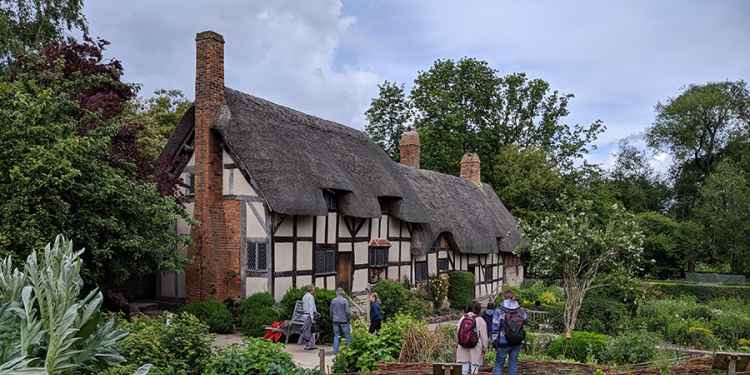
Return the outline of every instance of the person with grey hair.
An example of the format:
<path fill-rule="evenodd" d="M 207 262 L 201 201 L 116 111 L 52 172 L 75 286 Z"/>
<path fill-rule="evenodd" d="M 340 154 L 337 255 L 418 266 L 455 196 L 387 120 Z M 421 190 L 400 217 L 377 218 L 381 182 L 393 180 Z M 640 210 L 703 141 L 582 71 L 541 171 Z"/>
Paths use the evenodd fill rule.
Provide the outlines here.
<path fill-rule="evenodd" d="M 318 315 L 314 296 L 315 290 L 314 285 L 310 285 L 302 299 L 303 305 L 303 310 L 306 316 L 302 331 L 301 339 L 305 344 L 305 350 L 314 350 L 316 347 L 316 334 L 313 329 Z"/>
<path fill-rule="evenodd" d="M 340 339 L 343 334 L 345 338 L 347 346 L 351 343 L 351 328 L 350 324 L 351 314 L 351 307 L 343 289 L 339 287 L 336 291 L 337 296 L 331 301 L 330 308 L 334 339 L 333 344 L 333 350 L 335 354 L 339 352 Z"/>

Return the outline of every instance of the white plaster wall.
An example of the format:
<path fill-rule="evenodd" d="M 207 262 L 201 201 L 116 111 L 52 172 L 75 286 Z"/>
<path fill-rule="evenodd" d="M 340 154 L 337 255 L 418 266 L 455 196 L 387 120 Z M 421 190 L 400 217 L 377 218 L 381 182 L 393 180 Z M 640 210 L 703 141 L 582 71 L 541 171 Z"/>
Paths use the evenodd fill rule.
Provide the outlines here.
<path fill-rule="evenodd" d="M 276 301 L 280 301 L 283 297 L 286 292 L 292 287 L 292 277 L 276 277 L 274 280 L 274 294 Z"/>
<path fill-rule="evenodd" d="M 420 255 L 422 256 L 417 256 L 414 258 L 415 262 L 422 262 L 426 260 L 426 255 Z"/>
<path fill-rule="evenodd" d="M 388 251 L 388 261 L 391 262 L 399 262 L 399 242 L 395 241 L 391 242 L 391 246 Z"/>
<path fill-rule="evenodd" d="M 356 236 L 359 237 L 367 237 L 369 233 L 370 224 L 370 220 L 366 219 L 365 219 L 364 223 L 357 233 Z"/>
<path fill-rule="evenodd" d="M 387 271 L 388 275 L 388 279 L 395 281 L 400 281 L 399 278 L 398 271 L 398 267 L 392 266 L 390 267 L 388 267 Z"/>
<path fill-rule="evenodd" d="M 411 260 L 411 246 L 410 248 L 411 243 L 408 241 L 405 241 L 401 242 L 401 261 L 404 262 L 410 262 Z"/>
<path fill-rule="evenodd" d="M 346 238 L 350 238 L 351 236 L 345 220 L 342 217 L 342 219 L 338 221 L 339 229 L 339 237 Z"/>
<path fill-rule="evenodd" d="M 397 218 L 390 216 L 388 221 L 389 227 L 389 236 L 392 237 L 398 237 L 399 235 L 399 228 L 400 222 Z"/>
<path fill-rule="evenodd" d="M 341 252 L 350 252 L 352 251 L 351 244 L 352 243 L 338 243 L 338 251 Z"/>
<path fill-rule="evenodd" d="M 312 283 L 312 277 L 308 275 L 300 275 L 302 276 L 297 276 L 297 286 L 298 288 L 302 288 L 308 286 Z"/>
<path fill-rule="evenodd" d="M 317 288 L 324 288 L 324 286 L 325 278 L 319 277 L 318 276 L 315 280 L 316 289 Z"/>
<path fill-rule="evenodd" d="M 275 233 L 276 236 L 293 236 L 293 222 L 292 217 L 287 217 L 282 221 L 280 225 L 278 224 L 281 219 L 281 216 L 275 214 L 274 221 L 274 227 L 278 225 L 278 228 Z"/>
<path fill-rule="evenodd" d="M 323 216 L 318 216 L 314 218 L 317 220 L 316 225 L 316 243 L 325 243 L 325 217 Z"/>
<path fill-rule="evenodd" d="M 368 270 L 366 269 L 354 270 L 353 287 L 352 285 L 353 292 L 364 291 L 368 285 Z"/>
<path fill-rule="evenodd" d="M 313 270 L 313 247 L 312 242 L 304 242 L 298 242 L 297 247 L 297 262 L 298 260 L 297 269 L 300 270 Z"/>
<path fill-rule="evenodd" d="M 428 256 L 428 262 L 427 260 L 428 268 L 428 272 L 431 276 L 437 274 L 437 258 L 436 253 L 429 253 Z"/>
<path fill-rule="evenodd" d="M 252 294 L 264 292 L 268 292 L 268 280 L 265 278 L 251 277 L 247 277 L 246 279 L 245 292 L 246 296 L 252 295 Z"/>
<path fill-rule="evenodd" d="M 186 235 L 191 233 L 191 227 L 185 219 L 178 217 L 176 224 L 176 234 Z M 194 202 L 187 202 L 185 205 L 185 209 L 188 215 L 191 217 L 193 216 L 194 208 Z"/>
<path fill-rule="evenodd" d="M 327 243 L 329 244 L 333 244 L 337 242 L 336 233 L 337 220 L 337 216 L 335 212 L 331 212 L 329 213 L 328 214 L 328 234 Z"/>
<path fill-rule="evenodd" d="M 360 243 L 355 243 L 354 248 L 355 253 L 354 256 L 354 260 L 355 264 L 365 264 L 369 262 L 368 244 L 364 242 L 358 242 Z"/>
<path fill-rule="evenodd" d="M 292 271 L 292 243 L 274 243 L 274 260 L 275 264 L 274 267 L 276 272 Z"/>
<path fill-rule="evenodd" d="M 409 279 L 410 280 L 412 280 L 411 273 L 411 267 L 409 266 L 401 266 L 401 277 L 403 278 L 405 277 Z"/>
<path fill-rule="evenodd" d="M 298 236 L 303 237 L 312 237 L 313 222 L 314 216 L 298 216 L 297 219 L 298 229 L 297 227 L 298 232 Z"/>
<path fill-rule="evenodd" d="M 245 207 L 246 211 L 246 237 L 253 238 L 262 238 L 266 237 L 265 220 L 265 209 L 262 203 L 258 202 L 247 202 Z M 256 211 L 260 217 L 260 220 L 255 213 Z"/>
<path fill-rule="evenodd" d="M 336 281 L 335 276 L 328 276 L 327 279 L 328 288 L 327 289 L 331 290 L 335 290 L 336 286 Z"/>

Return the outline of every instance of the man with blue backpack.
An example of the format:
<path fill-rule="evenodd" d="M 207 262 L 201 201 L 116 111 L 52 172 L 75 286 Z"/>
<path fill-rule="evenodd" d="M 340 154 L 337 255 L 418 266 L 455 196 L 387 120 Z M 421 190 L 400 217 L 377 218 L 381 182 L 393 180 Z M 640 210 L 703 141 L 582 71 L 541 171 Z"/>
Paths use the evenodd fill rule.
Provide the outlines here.
<path fill-rule="evenodd" d="M 504 364 L 507 356 L 509 361 L 508 370 L 508 375 L 517 375 L 517 370 L 518 356 L 521 350 L 525 337 L 524 325 L 528 317 L 527 311 L 520 306 L 516 299 L 512 290 L 507 290 L 503 293 L 504 299 L 501 305 L 496 307 L 492 320 L 492 340 L 493 344 L 496 349 L 496 363 L 493 375 L 503 375 Z"/>

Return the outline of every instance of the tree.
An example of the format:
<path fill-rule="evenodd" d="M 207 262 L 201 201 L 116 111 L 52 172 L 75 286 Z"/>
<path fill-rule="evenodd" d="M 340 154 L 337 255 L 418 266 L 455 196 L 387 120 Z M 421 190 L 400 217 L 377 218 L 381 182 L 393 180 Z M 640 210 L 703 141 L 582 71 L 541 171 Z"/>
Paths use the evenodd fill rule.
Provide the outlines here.
<path fill-rule="evenodd" d="M 578 313 L 588 292 L 604 285 L 595 283 L 600 274 L 628 276 L 634 274 L 641 263 L 643 237 L 635 217 L 619 205 L 603 201 L 580 200 L 563 198 L 559 205 L 564 208 L 561 213 L 550 214 L 536 225 L 525 224 L 523 228 L 529 243 L 528 252 L 536 274 L 552 280 L 561 280 L 566 297 L 564 316 L 566 336 L 569 337 L 576 324 Z"/>
<path fill-rule="evenodd" d="M 652 169 L 648 162 L 647 154 L 633 146 L 626 141 L 622 141 L 619 145 L 619 149 L 614 167 L 610 175 L 611 186 L 614 196 L 631 212 L 662 211 L 666 209 L 670 193 L 669 188 Z"/>
<path fill-rule="evenodd" d="M 557 210 L 558 197 L 566 190 L 566 182 L 565 178 L 543 150 L 536 148 L 522 149 L 515 145 L 506 145 L 501 148 L 496 157 L 494 175 L 496 176 L 494 182 L 497 187 L 497 194 L 503 198 L 503 202 L 512 213 L 523 220 L 534 220 L 545 212 Z"/>
<path fill-rule="evenodd" d="M 405 96 L 404 89 L 404 85 L 400 85 L 385 80 L 383 84 L 379 85 L 379 93 L 377 97 L 372 99 L 370 107 L 365 113 L 368 121 L 365 130 L 370 136 L 374 142 L 380 145 L 392 159 L 397 161 L 400 159 L 399 146 L 400 138 L 404 130 L 412 120 L 411 104 Z"/>
<path fill-rule="evenodd" d="M 642 212 L 637 215 L 641 229 L 644 233 L 643 276 L 666 279 L 681 277 L 688 264 L 695 263 L 698 259 L 699 250 L 703 245 L 703 226 L 693 221 L 678 221 L 659 212 Z"/>
<path fill-rule="evenodd" d="M 10 56 L 22 52 L 25 48 L 40 49 L 51 41 L 58 41 L 62 39 L 66 31 L 71 32 L 77 30 L 87 33 L 87 25 L 83 12 L 83 0 L 0 0 L 0 59 L 7 61 Z"/>
<path fill-rule="evenodd" d="M 750 187 L 746 175 L 731 160 L 724 160 L 717 166 L 716 171 L 709 176 L 701 188 L 697 206 L 695 210 L 696 218 L 705 226 L 705 246 L 716 261 L 723 264 L 729 264 L 732 272 L 737 273 L 750 273 Z"/>
<path fill-rule="evenodd" d="M 661 151 L 669 152 L 676 160 L 672 173 L 675 180 L 676 206 L 676 214 L 681 218 L 689 218 L 696 203 L 700 186 L 720 160 L 721 152 L 733 138 L 745 132 L 750 124 L 750 93 L 744 81 L 711 82 L 701 85 L 691 85 L 676 97 L 670 98 L 664 103 L 658 103 L 656 107 L 656 121 L 647 131 L 647 139 L 649 146 Z"/>
<path fill-rule="evenodd" d="M 367 112 L 382 113 L 384 108 L 394 108 L 388 112 L 389 129 L 397 128 L 399 121 L 412 119 L 410 115 L 398 116 L 407 113 L 403 108 L 411 108 L 413 112 L 413 121 L 419 132 L 422 144 L 422 167 L 452 174 L 458 173 L 458 163 L 465 152 L 471 151 L 478 153 L 482 162 L 482 174 L 492 181 L 495 169 L 494 159 L 501 146 L 516 145 L 521 149 L 536 148 L 545 152 L 558 168 L 567 169 L 573 167 L 573 161 L 587 152 L 587 147 L 603 130 L 602 122 L 597 121 L 586 127 L 578 125 L 572 127 L 561 122 L 568 114 L 568 102 L 574 96 L 552 91 L 548 83 L 540 79 L 529 79 L 523 72 L 501 76 L 484 61 L 471 58 L 463 58 L 457 61 L 449 60 L 437 60 L 429 70 L 418 73 L 414 85 L 407 98 L 403 98 L 403 87 L 387 82 L 381 86 L 381 91 Z M 381 142 L 384 132 L 367 130 L 375 142 Z M 383 120 L 374 123 L 371 119 L 370 126 L 377 130 Z M 395 103 L 388 107 L 383 103 Z"/>
<path fill-rule="evenodd" d="M 44 239 L 63 232 L 90 250 L 84 254 L 85 262 L 83 273 L 87 282 L 107 287 L 118 285 L 129 279 L 162 270 L 179 268 L 185 259 L 176 249 L 184 245 L 188 239 L 175 234 L 173 226 L 178 217 L 186 217 L 183 209 L 170 197 L 162 197 L 146 174 L 138 172 L 146 163 L 137 144 L 137 127 L 121 121 L 121 111 L 133 94 L 129 86 L 119 81 L 122 71 L 117 61 L 101 62 L 101 44 L 89 43 L 55 43 L 38 54 L 34 53 L 18 57 L 14 63 L 14 73 L 0 78 L 0 166 L 0 255 L 23 259 L 30 249 L 42 246 Z"/>

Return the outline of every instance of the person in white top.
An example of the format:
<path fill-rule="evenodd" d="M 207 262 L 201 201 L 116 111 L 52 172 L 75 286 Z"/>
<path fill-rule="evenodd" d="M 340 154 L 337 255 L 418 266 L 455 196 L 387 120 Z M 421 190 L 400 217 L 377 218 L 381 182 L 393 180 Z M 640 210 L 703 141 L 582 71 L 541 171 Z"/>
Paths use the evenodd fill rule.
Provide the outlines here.
<path fill-rule="evenodd" d="M 303 305 L 303 310 L 306 315 L 306 317 L 302 332 L 301 339 L 305 344 L 305 350 L 311 350 L 315 349 L 317 332 L 313 332 L 314 324 L 318 314 L 316 307 L 314 295 L 315 291 L 315 287 L 311 284 L 302 299 Z"/>
<path fill-rule="evenodd" d="M 474 374 L 478 373 L 480 366 L 483 364 L 484 354 L 488 348 L 489 342 L 487 332 L 487 324 L 480 315 L 481 309 L 479 302 L 475 301 L 466 309 L 466 313 L 458 322 L 459 331 L 464 320 L 473 318 L 475 327 L 477 340 L 475 346 L 470 348 L 465 347 L 459 344 L 457 348 L 456 357 L 456 362 L 462 364 L 462 374 Z"/>

